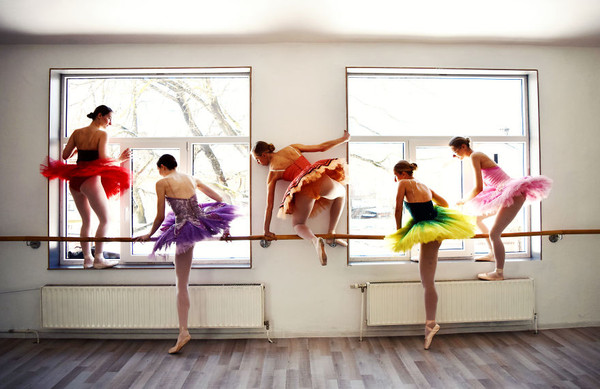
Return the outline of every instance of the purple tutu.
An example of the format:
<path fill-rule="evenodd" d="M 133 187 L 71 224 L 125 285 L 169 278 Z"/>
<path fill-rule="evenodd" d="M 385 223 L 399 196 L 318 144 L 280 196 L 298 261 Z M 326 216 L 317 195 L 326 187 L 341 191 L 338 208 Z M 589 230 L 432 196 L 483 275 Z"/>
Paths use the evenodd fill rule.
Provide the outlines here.
<path fill-rule="evenodd" d="M 525 196 L 526 202 L 534 202 L 539 201 L 548 196 L 552 185 L 552 180 L 544 176 L 538 176 L 534 177 L 528 176 L 520 178 L 511 178 L 498 166 L 491 168 L 481 169 L 484 183 L 484 189 L 474 198 L 466 203 L 467 211 L 476 215 L 486 215 L 496 213 L 499 209 L 511 206 L 514 202 L 514 197 L 521 195 Z"/>
<path fill-rule="evenodd" d="M 157 251 L 168 247 L 175 242 L 176 245 L 176 253 L 181 254 L 194 246 L 195 242 L 201 241 L 227 231 L 231 221 L 237 217 L 235 206 L 218 202 L 198 204 L 195 194 L 187 199 L 165 197 L 173 211 L 168 214 L 160 229 L 162 232 L 156 241 L 151 256 Z"/>

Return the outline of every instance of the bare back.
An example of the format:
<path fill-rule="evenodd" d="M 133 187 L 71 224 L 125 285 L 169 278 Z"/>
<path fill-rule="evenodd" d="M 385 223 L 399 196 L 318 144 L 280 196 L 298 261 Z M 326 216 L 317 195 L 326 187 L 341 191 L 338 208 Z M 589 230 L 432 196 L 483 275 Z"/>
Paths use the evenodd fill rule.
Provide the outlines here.
<path fill-rule="evenodd" d="M 271 171 L 275 171 L 284 170 L 291 165 L 302 155 L 299 150 L 292 146 L 287 146 L 276 152 L 274 154 L 269 167 Z"/>
<path fill-rule="evenodd" d="M 401 184 L 404 188 L 404 197 L 408 203 L 425 202 L 432 200 L 432 191 L 425 185 L 414 179 L 405 179 L 401 180 Z"/>
<path fill-rule="evenodd" d="M 174 172 L 159 181 L 164 188 L 165 194 L 167 197 L 178 198 L 190 198 L 195 194 L 196 190 L 196 184 L 193 178 L 185 174 Z"/>
<path fill-rule="evenodd" d="M 80 150 L 98 150 L 101 141 L 103 137 L 106 137 L 106 133 L 104 131 L 87 127 L 85 127 L 74 131 L 72 135 L 75 147 Z"/>

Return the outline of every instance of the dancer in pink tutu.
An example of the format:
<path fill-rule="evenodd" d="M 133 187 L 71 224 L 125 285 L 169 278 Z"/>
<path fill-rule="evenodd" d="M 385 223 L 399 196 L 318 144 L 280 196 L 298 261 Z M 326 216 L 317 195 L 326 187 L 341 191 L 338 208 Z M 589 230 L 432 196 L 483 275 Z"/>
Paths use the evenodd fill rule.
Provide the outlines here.
<path fill-rule="evenodd" d="M 157 203 L 157 213 L 149 234 L 137 237 L 137 241 L 148 241 L 153 234 L 161 227 L 162 232 L 155 243 L 152 253 L 176 243 L 175 265 L 177 296 L 177 305 L 179 324 L 179 335 L 175 346 L 170 349 L 169 353 L 177 353 L 191 338 L 188 328 L 188 316 L 190 304 L 188 286 L 195 243 L 221 233 L 227 236 L 230 223 L 236 216 L 235 207 L 222 202 L 222 198 L 219 194 L 196 178 L 176 171 L 177 163 L 173 155 L 165 154 L 158 159 L 157 166 L 160 174 L 163 178 L 156 183 Z M 217 202 L 213 203 L 199 204 L 196 197 L 196 188 Z M 173 211 L 165 218 L 165 202 L 169 203 Z"/>
<path fill-rule="evenodd" d="M 62 153 L 62 158 L 66 160 L 77 154 L 77 164 L 68 164 L 48 158 L 47 164 L 40 166 L 41 174 L 50 179 L 68 180 L 71 194 L 82 219 L 80 237 L 90 237 L 91 215 L 92 209 L 97 217 L 99 222 L 95 237 L 102 238 L 106 236 L 109 222 L 109 209 L 108 198 L 127 190 L 130 185 L 130 171 L 117 164 L 130 159 L 130 149 L 124 150 L 117 161 L 109 158 L 107 154 L 108 136 L 105 130 L 112 123 L 112 109 L 104 105 L 100 105 L 91 113 L 86 116 L 93 120 L 90 125 L 73 131 Z M 103 258 L 103 242 L 96 242 L 94 255 L 92 255 L 90 242 L 81 242 L 84 261 L 84 269 L 102 269 L 115 266 L 118 262 L 110 262 Z"/>
<path fill-rule="evenodd" d="M 301 152 L 323 152 L 348 141 L 350 137 L 348 132 L 344 130 L 344 136 L 316 145 L 293 144 L 276 151 L 272 144 L 261 141 L 257 142 L 253 150 L 253 155 L 259 165 L 269 166 L 269 173 L 267 179 L 267 202 L 264 219 L 264 234 L 267 239 L 276 236 L 270 230 L 276 183 L 280 180 L 291 181 L 281 203 L 278 216 L 283 218 L 286 214 L 291 214 L 294 228 L 297 234 L 304 239 L 310 241 L 316 249 L 321 265 L 325 266 L 327 262 L 327 257 L 324 246 L 325 242 L 322 238 L 317 238 L 306 224 L 308 218 L 315 215 L 331 203 L 330 218 L 328 233 L 334 234 L 345 202 L 346 191 L 345 186 L 347 164 L 344 160 L 336 158 L 320 160 L 312 164 L 303 156 Z M 347 246 L 347 242 L 338 239 L 334 242 L 342 246 Z"/>
<path fill-rule="evenodd" d="M 503 231 L 515 217 L 525 202 L 535 202 L 547 197 L 552 185 L 552 180 L 544 176 L 513 178 L 509 177 L 493 160 L 483 153 L 473 151 L 470 146 L 470 139 L 462 137 L 453 137 L 449 144 L 455 156 L 460 159 L 469 158 L 473 166 L 476 185 L 466 198 L 457 204 L 466 204 L 468 210 L 472 211 L 477 217 L 476 224 L 483 233 L 489 234 L 488 244 L 496 264 L 496 269 L 492 272 L 478 274 L 479 279 L 492 281 L 504 279 L 505 249 L 500 237 Z M 483 222 L 484 218 L 496 215 L 493 226 L 489 231 Z"/>

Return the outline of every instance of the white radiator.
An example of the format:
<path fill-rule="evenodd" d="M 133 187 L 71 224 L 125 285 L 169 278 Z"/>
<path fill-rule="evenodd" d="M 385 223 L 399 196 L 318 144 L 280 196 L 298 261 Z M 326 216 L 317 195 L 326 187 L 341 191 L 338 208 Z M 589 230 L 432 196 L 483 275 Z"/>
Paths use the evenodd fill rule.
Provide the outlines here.
<path fill-rule="evenodd" d="M 438 302 L 436 320 L 441 323 L 468 323 L 534 320 L 535 306 L 534 284 L 533 279 L 512 279 L 494 282 L 473 280 L 465 281 L 442 281 L 436 282 L 436 288 L 438 295 Z M 371 282 L 367 284 L 367 325 L 374 326 L 414 324 L 421 324 L 425 323 L 424 294 L 422 285 L 418 282 Z"/>
<path fill-rule="evenodd" d="M 178 328 L 178 321 L 176 305 L 176 286 L 42 286 L 42 325 L 46 328 L 79 329 L 130 329 L 134 328 L 155 329 Z M 245 285 L 190 285 L 190 308 L 188 324 L 190 328 L 259 328 L 264 326 L 264 286 L 260 284 L 247 284 Z"/>

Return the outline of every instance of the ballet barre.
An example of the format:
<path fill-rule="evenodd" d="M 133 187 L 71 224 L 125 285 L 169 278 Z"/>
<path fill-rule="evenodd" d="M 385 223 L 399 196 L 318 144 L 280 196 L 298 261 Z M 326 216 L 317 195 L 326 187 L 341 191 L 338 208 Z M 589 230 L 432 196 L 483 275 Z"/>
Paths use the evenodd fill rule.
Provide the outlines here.
<path fill-rule="evenodd" d="M 84 238 L 78 237 L 60 237 L 38 236 L 0 236 L 0 242 L 5 241 L 26 241 L 27 245 L 33 248 L 40 248 L 40 242 L 79 242 L 83 241 L 96 242 L 124 242 L 126 243 L 137 242 L 136 238 L 126 237 L 108 237 L 104 238 L 88 237 Z M 566 230 L 552 230 L 525 232 L 519 232 L 505 233 L 501 234 L 502 238 L 540 236 L 548 235 L 551 242 L 555 243 L 562 239 L 564 235 L 577 235 L 600 234 L 600 229 L 570 229 Z M 223 239 L 225 241 L 260 240 L 260 243 L 263 248 L 269 247 L 272 241 L 295 240 L 303 239 L 296 235 L 277 235 L 273 238 L 269 239 L 263 235 L 251 235 L 249 236 L 229 236 Z M 330 240 L 339 239 L 372 240 L 380 240 L 384 239 L 385 235 L 336 234 L 317 234 L 315 236 Z M 489 234 L 476 234 L 471 239 L 489 238 Z M 330 245 L 334 246 L 335 242 Z"/>

